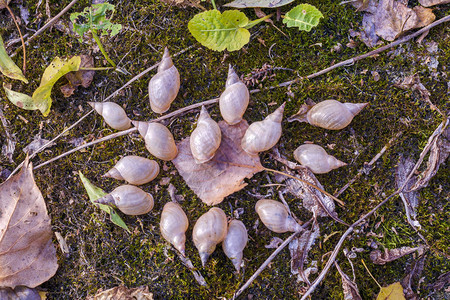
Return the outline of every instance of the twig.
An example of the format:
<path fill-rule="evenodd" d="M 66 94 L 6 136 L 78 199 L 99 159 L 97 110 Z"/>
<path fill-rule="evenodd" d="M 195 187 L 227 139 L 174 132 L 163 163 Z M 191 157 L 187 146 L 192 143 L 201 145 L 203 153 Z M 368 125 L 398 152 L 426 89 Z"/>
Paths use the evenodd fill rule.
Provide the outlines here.
<path fill-rule="evenodd" d="M 196 270 L 191 261 L 189 258 L 184 256 L 179 253 L 179 251 L 174 248 L 173 249 L 176 253 L 181 261 L 192 273 L 197 282 L 202 286 L 207 286 L 207 284 L 204 278 L 199 271 Z"/>
<path fill-rule="evenodd" d="M 354 223 L 349 227 L 340 239 L 329 258 L 324 268 L 319 275 L 314 281 L 303 296 L 302 296 L 301 300 L 307 299 L 324 278 L 333 264 L 344 242 L 347 237 L 354 229 L 357 226 L 370 216 L 382 206 L 395 196 L 402 192 L 409 181 L 422 163 L 424 158 L 429 151 L 432 144 L 428 143 L 425 147 L 413 169 L 410 172 L 407 178 L 403 184 L 392 194 L 385 199 L 369 212 Z M 435 134 L 437 134 L 439 127 L 442 131 L 448 124 L 448 119 L 444 119 L 444 120 L 438 127 L 432 135 L 429 140 L 430 141 Z"/>
<path fill-rule="evenodd" d="M 74 0 L 68 4 L 63 10 L 50 20 L 41 28 L 37 31 L 29 38 L 27 39 L 25 43 L 27 44 L 33 40 L 44 31 L 51 26 L 65 13 L 76 3 L 78 2 L 78 0 Z M 13 57 L 17 54 L 21 47 L 18 47 L 15 52 L 10 56 Z"/>
<path fill-rule="evenodd" d="M 10 14 L 12 18 L 19 33 L 20 39 L 22 44 L 23 52 L 23 72 L 25 76 L 26 70 L 26 51 L 24 39 L 19 26 L 17 22 L 14 14 L 11 9 L 8 5 L 8 1 L 6 1 L 6 7 Z"/>

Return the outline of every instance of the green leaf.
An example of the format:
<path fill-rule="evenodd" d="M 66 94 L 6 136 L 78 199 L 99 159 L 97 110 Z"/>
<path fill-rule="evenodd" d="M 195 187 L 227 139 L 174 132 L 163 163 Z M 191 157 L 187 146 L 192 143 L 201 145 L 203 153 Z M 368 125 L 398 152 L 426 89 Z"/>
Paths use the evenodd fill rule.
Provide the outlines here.
<path fill-rule="evenodd" d="M 23 109 L 28 110 L 33 110 L 40 109 L 34 101 L 33 98 L 25 94 L 18 92 L 12 90 L 7 87 L 5 83 L 3 83 L 3 87 L 5 91 L 7 98 L 15 105 Z"/>
<path fill-rule="evenodd" d="M 104 211 L 110 215 L 110 219 L 113 223 L 122 228 L 130 232 L 129 228 L 127 226 L 114 209 L 110 206 L 102 204 L 95 203 L 94 201 L 108 194 L 101 189 L 92 184 L 80 171 L 79 173 L 80 178 L 88 194 L 90 201 Z"/>
<path fill-rule="evenodd" d="M 399 281 L 386 287 L 382 287 L 377 297 L 377 300 L 407 300 L 404 296 L 403 288 Z"/>
<path fill-rule="evenodd" d="M 250 34 L 246 27 L 249 23 L 249 21 L 245 14 L 236 10 L 230 10 L 226 11 L 221 14 L 218 10 L 209 10 L 194 16 L 194 18 L 189 21 L 188 26 L 190 32 L 203 46 L 216 51 L 222 51 L 226 49 L 229 51 L 235 51 L 240 49 L 249 42 Z M 258 23 L 263 20 L 259 19 Z M 255 25 L 252 21 L 251 25 Z"/>
<path fill-rule="evenodd" d="M 322 13 L 315 7 L 311 5 L 307 4 L 300 4 L 291 10 L 284 16 L 283 23 L 287 24 L 288 27 L 297 27 L 302 30 L 309 32 L 311 28 L 317 26 L 319 22 L 320 18 L 324 17 Z"/>
<path fill-rule="evenodd" d="M 253 8 L 257 7 L 262 8 L 275 8 L 283 6 L 288 4 L 294 1 L 295 0 L 236 0 L 232 2 L 224 5 L 222 5 L 226 7 L 241 8 Z"/>
<path fill-rule="evenodd" d="M 28 81 L 23 74 L 21 70 L 8 55 L 4 46 L 4 43 L 2 38 L 0 34 L 0 72 L 6 76 L 10 78 L 20 80 L 26 83 L 28 83 Z"/>

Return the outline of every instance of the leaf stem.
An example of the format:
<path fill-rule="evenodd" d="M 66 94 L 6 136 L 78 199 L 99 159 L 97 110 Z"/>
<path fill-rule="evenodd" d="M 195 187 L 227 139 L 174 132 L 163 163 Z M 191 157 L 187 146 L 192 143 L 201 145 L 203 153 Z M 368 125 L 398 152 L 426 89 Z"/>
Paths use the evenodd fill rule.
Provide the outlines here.
<path fill-rule="evenodd" d="M 270 18 L 273 15 L 271 14 L 266 16 L 265 16 L 261 18 L 254 20 L 250 22 L 245 26 L 244 27 L 245 29 L 249 29 L 263 21 Z"/>
<path fill-rule="evenodd" d="M 85 67 L 87 68 L 83 67 L 80 67 L 79 70 L 84 71 L 99 71 L 108 70 L 117 69 L 114 67 Z"/>
<path fill-rule="evenodd" d="M 103 55 L 108 62 L 115 68 L 116 68 L 116 64 L 112 61 L 104 49 L 103 45 L 102 44 L 98 35 L 97 34 L 97 30 L 91 28 L 92 35 L 95 41 L 99 47 L 100 50 Z"/>
<path fill-rule="evenodd" d="M 213 6 L 214 10 L 217 10 L 216 3 L 215 5 L 215 0 L 211 0 L 211 2 Z"/>
<path fill-rule="evenodd" d="M 26 70 L 26 54 L 25 43 L 19 26 L 17 22 L 14 14 L 8 5 L 6 0 L 6 7 L 10 14 L 12 18 L 19 33 L 22 45 L 23 51 L 23 73 L 25 76 Z"/>

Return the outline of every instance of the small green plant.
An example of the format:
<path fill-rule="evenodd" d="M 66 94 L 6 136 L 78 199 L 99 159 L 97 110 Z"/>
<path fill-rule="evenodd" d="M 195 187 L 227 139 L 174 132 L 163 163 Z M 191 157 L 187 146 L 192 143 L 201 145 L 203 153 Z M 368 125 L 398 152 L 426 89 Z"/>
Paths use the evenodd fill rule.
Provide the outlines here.
<path fill-rule="evenodd" d="M 99 4 L 94 4 L 90 7 L 85 8 L 83 12 L 79 13 L 73 13 L 70 15 L 70 19 L 74 27 L 74 31 L 80 35 L 80 41 L 82 41 L 84 34 L 90 31 L 101 52 L 107 61 L 114 67 L 116 67 L 116 65 L 110 58 L 104 49 L 99 37 L 99 34 L 103 35 L 108 35 L 112 37 L 118 34 L 122 28 L 122 24 L 113 24 L 110 20 L 115 11 L 115 6 L 108 3 L 103 3 Z M 106 15 L 110 13 L 109 17 Z"/>

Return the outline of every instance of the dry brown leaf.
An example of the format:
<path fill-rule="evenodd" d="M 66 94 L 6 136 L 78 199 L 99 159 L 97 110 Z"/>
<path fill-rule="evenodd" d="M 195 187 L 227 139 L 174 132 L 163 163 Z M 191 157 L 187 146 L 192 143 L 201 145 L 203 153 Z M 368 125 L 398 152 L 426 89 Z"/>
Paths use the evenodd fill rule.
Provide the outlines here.
<path fill-rule="evenodd" d="M 65 75 L 65 77 L 68 81 L 68 83 L 60 88 L 62 93 L 63 93 L 64 97 L 68 97 L 72 95 L 78 86 L 82 86 L 85 88 L 89 87 L 94 77 L 95 71 L 80 70 L 75 72 L 70 72 Z M 80 55 L 81 61 L 80 68 L 94 68 L 94 60 L 92 56 L 84 55 Z"/>
<path fill-rule="evenodd" d="M 438 5 L 450 3 L 450 0 L 419 0 L 419 2 L 422 6 L 427 7 Z"/>
<path fill-rule="evenodd" d="M 223 201 L 224 197 L 242 189 L 247 185 L 243 180 L 246 178 L 251 178 L 254 174 L 263 170 L 259 156 L 249 156 L 241 147 L 241 140 L 248 126 L 247 122 L 244 120 L 236 125 L 230 126 L 224 120 L 218 123 L 222 133 L 222 140 L 219 148 L 211 161 L 201 164 L 197 164 L 192 155 L 190 148 L 190 141 L 188 137 L 179 142 L 177 146 L 179 152 L 177 157 L 172 161 L 180 174 L 188 185 L 202 201 L 208 205 L 215 205 Z"/>
<path fill-rule="evenodd" d="M 413 248 L 407 247 L 401 247 L 403 248 L 389 249 L 385 249 L 383 254 L 383 252 L 379 250 L 375 250 L 370 253 L 370 257 L 371 261 L 375 264 L 383 265 L 387 263 L 395 260 L 404 256 L 412 253 L 420 249 L 420 247 Z"/>
<path fill-rule="evenodd" d="M 401 192 L 399 195 L 403 202 L 405 207 L 405 211 L 407 218 L 408 222 L 412 227 L 417 229 L 421 229 L 421 225 L 416 218 L 417 216 L 416 209 L 419 203 L 419 196 L 417 192 L 412 191 L 410 192 Z M 415 163 L 410 157 L 406 158 L 401 156 L 399 160 L 395 175 L 397 188 L 400 188 L 405 182 L 409 174 L 414 167 Z M 405 191 L 409 190 L 413 184 L 416 177 L 414 176 L 405 186 Z"/>
<path fill-rule="evenodd" d="M 350 279 L 341 269 L 339 265 L 335 262 L 335 265 L 342 279 L 343 292 L 344 296 L 344 300 L 362 300 L 362 299 L 359 293 L 358 287 L 355 282 Z"/>
<path fill-rule="evenodd" d="M 88 297 L 86 300 L 153 300 L 153 294 L 148 291 L 148 287 L 128 288 L 124 286 L 119 286 L 112 288 L 105 291 L 98 291 L 96 295 Z"/>
<path fill-rule="evenodd" d="M 309 281 L 308 276 L 304 271 L 304 264 L 308 254 L 311 248 L 315 241 L 320 235 L 320 231 L 319 226 L 315 223 L 312 231 L 306 230 L 308 231 L 303 232 L 301 236 L 292 240 L 289 245 L 289 248 L 291 256 L 291 273 L 295 275 L 298 274 L 300 275 L 300 280 L 310 285 Z"/>
<path fill-rule="evenodd" d="M 58 267 L 55 248 L 52 242 L 52 233 L 50 221 L 42 194 L 35 183 L 32 171 L 32 164 L 26 159 L 20 172 L 5 182 L 0 187 L 0 286 L 14 288 L 19 285 L 35 287 L 46 281 L 54 275 Z"/>

